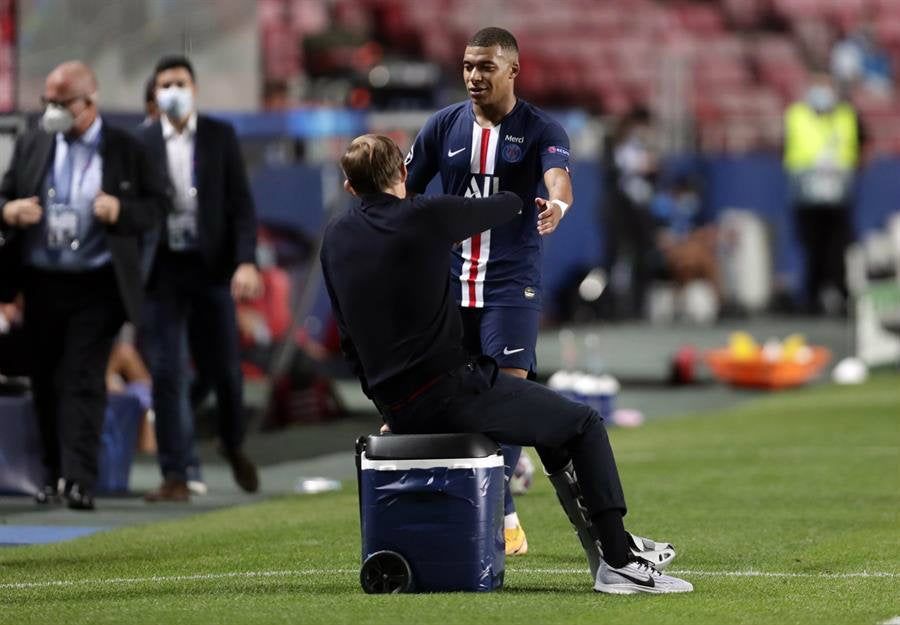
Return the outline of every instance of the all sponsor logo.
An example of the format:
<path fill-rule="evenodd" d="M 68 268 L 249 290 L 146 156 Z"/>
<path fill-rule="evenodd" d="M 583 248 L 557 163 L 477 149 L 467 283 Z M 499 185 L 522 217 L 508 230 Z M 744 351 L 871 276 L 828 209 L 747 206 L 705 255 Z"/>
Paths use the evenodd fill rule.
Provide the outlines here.
<path fill-rule="evenodd" d="M 487 197 L 499 191 L 500 182 L 500 178 L 496 176 L 486 175 L 480 185 L 477 176 L 473 176 L 470 180 L 469 187 L 465 193 L 465 197 L 471 197 L 478 198 Z"/>

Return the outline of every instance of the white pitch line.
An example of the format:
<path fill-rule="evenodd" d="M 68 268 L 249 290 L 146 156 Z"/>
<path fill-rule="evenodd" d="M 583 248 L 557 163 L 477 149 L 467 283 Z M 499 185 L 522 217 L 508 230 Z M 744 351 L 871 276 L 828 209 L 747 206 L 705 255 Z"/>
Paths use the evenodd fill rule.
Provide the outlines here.
<path fill-rule="evenodd" d="M 321 575 L 358 575 L 358 569 L 307 569 L 298 570 L 252 571 L 181 575 L 75 580 L 56 580 L 10 583 L 0 584 L 0 590 L 16 590 L 55 587 L 122 585 L 150 583 L 164 583 L 188 581 L 204 581 L 226 579 L 289 577 L 299 577 Z M 745 571 L 720 571 L 674 570 L 669 572 L 680 575 L 704 577 L 747 577 L 782 578 L 900 578 L 900 573 L 894 572 L 866 571 L 838 573 L 824 572 L 773 572 L 749 570 Z M 571 575 L 588 573 L 588 569 L 568 568 L 539 568 L 535 569 L 508 569 L 507 572 L 516 575 Z"/>

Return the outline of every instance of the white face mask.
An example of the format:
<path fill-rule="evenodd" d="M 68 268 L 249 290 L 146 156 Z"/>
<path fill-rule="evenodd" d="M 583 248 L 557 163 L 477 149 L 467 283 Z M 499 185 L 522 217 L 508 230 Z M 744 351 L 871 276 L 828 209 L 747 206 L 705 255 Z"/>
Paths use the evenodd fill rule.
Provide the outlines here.
<path fill-rule="evenodd" d="M 837 98 L 834 90 L 830 87 L 822 85 L 812 86 L 808 91 L 806 98 L 809 105 L 818 112 L 823 113 L 831 110 L 835 107 Z"/>
<path fill-rule="evenodd" d="M 70 131 L 74 125 L 75 119 L 74 115 L 66 108 L 57 104 L 48 104 L 40 121 L 42 129 L 51 134 L 62 133 L 66 133 Z"/>
<path fill-rule="evenodd" d="M 159 107 L 171 120 L 176 121 L 182 120 L 190 114 L 194 107 L 193 98 L 193 93 L 189 88 L 172 86 L 167 88 L 162 88 L 157 91 L 156 101 Z"/>

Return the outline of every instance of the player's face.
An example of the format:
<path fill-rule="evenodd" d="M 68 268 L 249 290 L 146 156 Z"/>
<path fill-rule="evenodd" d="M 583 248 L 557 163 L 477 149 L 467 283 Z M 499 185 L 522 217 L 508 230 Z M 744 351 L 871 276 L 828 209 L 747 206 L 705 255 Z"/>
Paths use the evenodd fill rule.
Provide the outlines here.
<path fill-rule="evenodd" d="M 514 52 L 506 51 L 498 45 L 491 47 L 467 47 L 464 54 L 463 65 L 463 77 L 469 95 L 473 102 L 481 106 L 489 105 L 501 102 L 513 92 L 514 80 L 519 70 L 518 61 Z"/>

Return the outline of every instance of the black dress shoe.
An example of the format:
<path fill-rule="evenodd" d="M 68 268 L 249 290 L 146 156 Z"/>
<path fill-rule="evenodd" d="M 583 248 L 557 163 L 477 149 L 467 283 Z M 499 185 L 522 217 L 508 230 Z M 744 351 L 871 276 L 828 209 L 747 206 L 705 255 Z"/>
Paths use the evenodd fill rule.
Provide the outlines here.
<path fill-rule="evenodd" d="M 93 493 L 76 482 L 67 485 L 65 495 L 68 508 L 75 510 L 95 510 Z"/>
<path fill-rule="evenodd" d="M 222 454 L 230 464 L 234 480 L 243 491 L 250 493 L 254 493 L 258 491 L 259 487 L 259 481 L 257 468 L 249 458 L 240 450 L 228 450 L 220 448 Z"/>
<path fill-rule="evenodd" d="M 45 483 L 37 492 L 34 497 L 36 503 L 43 505 L 61 503 L 62 499 L 61 494 L 61 490 L 59 484 L 59 480 Z"/>

